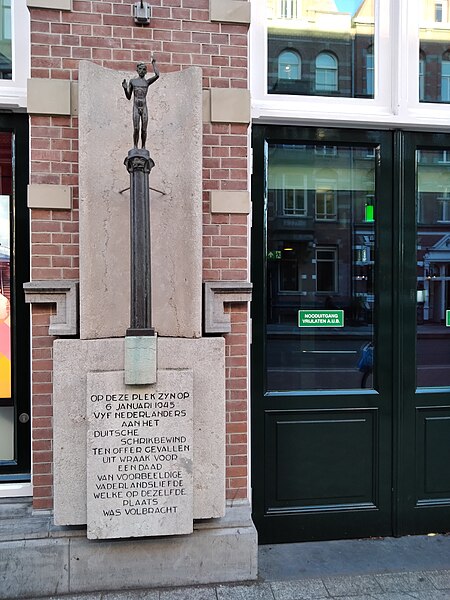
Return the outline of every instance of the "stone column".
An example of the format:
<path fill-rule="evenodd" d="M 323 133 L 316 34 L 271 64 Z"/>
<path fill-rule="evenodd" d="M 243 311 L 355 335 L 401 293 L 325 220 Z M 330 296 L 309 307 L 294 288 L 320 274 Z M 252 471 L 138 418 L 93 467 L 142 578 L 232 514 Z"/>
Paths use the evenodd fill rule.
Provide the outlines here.
<path fill-rule="evenodd" d="M 149 183 L 149 175 L 155 163 L 151 158 L 148 150 L 135 148 L 129 151 L 124 163 L 130 175 L 130 185 L 131 265 L 131 295 L 130 326 L 127 332 L 127 336 L 153 336 L 155 332 L 152 326 L 151 295 L 151 257 L 150 234 Z"/>

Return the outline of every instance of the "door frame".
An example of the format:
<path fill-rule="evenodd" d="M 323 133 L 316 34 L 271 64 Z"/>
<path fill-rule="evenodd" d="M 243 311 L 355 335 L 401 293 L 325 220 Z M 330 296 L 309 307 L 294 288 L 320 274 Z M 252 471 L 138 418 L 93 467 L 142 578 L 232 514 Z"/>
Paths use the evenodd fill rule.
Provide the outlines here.
<path fill-rule="evenodd" d="M 377 288 L 390 293 L 378 294 L 375 303 L 375 311 L 383 325 L 375 331 L 375 350 L 380 372 L 388 373 L 381 381 L 384 409 L 375 416 L 377 433 L 373 437 L 381 440 L 373 467 L 374 471 L 388 473 L 389 485 L 374 482 L 375 504 L 359 506 L 353 513 L 350 507 L 328 506 L 314 521 L 305 539 L 334 539 L 338 537 L 360 537 L 364 535 L 389 535 L 393 529 L 390 518 L 392 502 L 392 456 L 391 452 L 392 432 L 391 408 L 392 404 L 392 372 L 386 368 L 392 360 L 391 351 L 379 352 L 389 344 L 393 316 L 391 295 L 393 271 L 392 256 L 392 186 L 393 152 L 391 132 L 378 130 L 354 130 L 337 128 L 255 125 L 253 129 L 253 169 L 252 188 L 253 210 L 252 245 L 252 278 L 254 289 L 252 307 L 252 321 L 253 325 L 251 355 L 252 417 L 252 475 L 253 517 L 258 529 L 261 543 L 270 543 L 296 541 L 302 528 L 301 519 L 306 512 L 287 509 L 272 512 L 265 499 L 269 498 L 270 479 L 266 474 L 266 463 L 273 462 L 273 457 L 267 455 L 265 431 L 275 409 L 269 402 L 276 401 L 276 409 L 287 415 L 295 409 L 294 401 L 299 398 L 304 409 L 314 412 L 320 395 L 324 400 L 323 409 L 332 412 L 340 401 L 339 410 L 358 411 L 362 414 L 378 410 L 374 404 L 380 394 L 375 390 L 355 390 L 288 392 L 266 391 L 264 377 L 266 371 L 265 354 L 266 275 L 264 259 L 267 247 L 266 232 L 267 223 L 264 204 L 261 199 L 266 198 L 265 175 L 267 164 L 266 144 L 271 143 L 300 143 L 352 146 L 383 146 L 383 152 L 378 152 L 375 164 L 377 189 L 380 195 L 382 208 L 378 205 L 376 221 L 376 258 L 378 266 L 374 284 Z M 345 534 L 341 536 L 334 528 L 333 519 L 337 512 L 346 518 Z M 289 526 L 289 518 L 295 515 L 299 517 L 296 527 Z M 373 522 L 369 528 L 366 524 L 369 513 Z M 380 254 L 379 247 L 388 248 Z M 389 517 L 385 514 L 389 504 Z"/>
<path fill-rule="evenodd" d="M 294 406 L 294 400 L 303 401 L 308 395 L 311 400 L 326 399 L 328 391 L 298 392 L 275 392 L 266 390 L 265 381 L 266 249 L 267 216 L 265 212 L 267 158 L 266 143 L 300 143 L 335 145 L 367 145 L 384 141 L 383 151 L 377 157 L 377 188 L 376 247 L 377 272 L 375 284 L 379 292 L 375 308 L 379 330 L 375 332 L 376 363 L 379 367 L 378 387 L 382 384 L 390 389 L 391 407 L 384 407 L 381 423 L 384 433 L 380 445 L 380 461 L 390 463 L 389 483 L 390 491 L 390 519 L 377 530 L 362 532 L 358 518 L 340 537 L 325 518 L 305 539 L 328 539 L 366 535 L 404 535 L 442 531 L 450 504 L 450 488 L 441 499 L 419 497 L 420 480 L 424 478 L 426 469 L 425 444 L 417 439 L 424 436 L 425 419 L 442 418 L 450 422 L 450 388 L 416 388 L 417 253 L 416 188 L 416 148 L 445 150 L 450 147 L 449 134 L 394 130 L 358 130 L 316 127 L 255 125 L 253 131 L 253 168 L 252 189 L 253 211 L 252 246 L 252 279 L 254 286 L 252 313 L 251 383 L 252 387 L 252 467 L 253 515 L 263 544 L 297 540 L 301 528 L 288 525 L 296 510 L 279 511 L 272 526 L 265 525 L 271 518 L 268 501 L 273 473 L 268 475 L 265 463 L 277 466 L 273 456 L 267 456 L 266 431 L 275 410 L 286 415 L 293 410 L 299 412 L 301 404 Z M 350 407 L 364 406 L 364 398 L 355 390 L 339 390 L 333 393 L 335 400 L 348 395 Z M 369 400 L 376 390 L 365 390 L 365 398 Z M 329 533 L 324 535 L 319 529 L 329 526 Z M 322 408 L 331 410 L 331 404 L 326 402 Z"/>
<path fill-rule="evenodd" d="M 30 480 L 31 459 L 31 417 L 25 423 L 18 418 L 24 413 L 30 417 L 30 326 L 29 307 L 26 302 L 22 284 L 30 280 L 30 267 L 29 212 L 27 204 L 27 191 L 29 168 L 29 130 L 28 115 L 23 113 L 0 112 L 0 131 L 13 133 L 13 195 L 11 199 L 11 248 L 11 340 L 12 396 L 15 413 L 15 426 L 14 439 L 16 460 L 0 462 L 0 483 L 26 482 Z"/>

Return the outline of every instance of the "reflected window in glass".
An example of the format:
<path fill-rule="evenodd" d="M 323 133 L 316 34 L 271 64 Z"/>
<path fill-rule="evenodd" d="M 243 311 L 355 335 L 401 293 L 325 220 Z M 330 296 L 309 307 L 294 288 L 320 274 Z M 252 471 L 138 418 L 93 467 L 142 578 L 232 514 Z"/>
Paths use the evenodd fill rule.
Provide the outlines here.
<path fill-rule="evenodd" d="M 299 55 L 291 51 L 283 51 L 280 55 L 278 61 L 278 75 L 279 79 L 290 80 L 297 80 L 301 78 L 301 63 Z"/>
<path fill-rule="evenodd" d="M 338 90 L 338 63 L 336 58 L 332 55 L 328 53 L 320 53 L 316 59 L 316 90 L 332 92 Z"/>

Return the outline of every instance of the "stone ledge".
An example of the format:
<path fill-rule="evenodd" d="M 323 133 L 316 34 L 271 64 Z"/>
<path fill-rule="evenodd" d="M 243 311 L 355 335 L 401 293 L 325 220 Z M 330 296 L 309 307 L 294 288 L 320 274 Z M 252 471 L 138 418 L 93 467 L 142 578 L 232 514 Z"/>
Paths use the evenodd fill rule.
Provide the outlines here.
<path fill-rule="evenodd" d="M 204 325 L 205 333 L 218 333 L 222 334 L 231 332 L 231 325 L 230 316 L 224 312 L 224 303 L 238 303 L 249 302 L 251 299 L 252 283 L 247 281 L 213 281 L 211 282 L 204 282 L 204 300 L 205 320 Z"/>
<path fill-rule="evenodd" d="M 37 114 L 60 115 L 67 116 L 71 115 L 71 82 L 67 80 L 32 78 L 27 82 L 27 106 L 29 114 Z"/>
<path fill-rule="evenodd" d="M 16 539 L 17 527 L 9 541 L 4 535 L 0 544 L 0 599 L 32 597 L 46 595 L 133 589 L 148 589 L 160 587 L 255 580 L 257 576 L 257 534 L 251 519 L 250 506 L 246 503 L 227 508 L 225 517 L 195 523 L 193 534 L 173 537 L 145 538 L 140 540 L 88 541 L 85 528 L 57 528 L 60 534 L 50 525 L 42 527 L 42 537 L 35 539 Z"/>
<path fill-rule="evenodd" d="M 211 88 L 210 93 L 210 114 L 211 122 L 216 123 L 237 123 L 250 124 L 251 104 L 250 92 L 248 89 L 236 88 Z"/>
<path fill-rule="evenodd" d="M 72 11 L 72 0 L 27 0 L 27 8 L 37 8 L 48 9 Z"/>
<path fill-rule="evenodd" d="M 211 213 L 232 214 L 250 214 L 250 196 L 248 191 L 230 190 L 212 190 L 210 193 L 210 205 Z"/>
<path fill-rule="evenodd" d="M 68 280 L 50 281 L 32 281 L 24 284 L 23 286 L 25 293 L 25 301 L 32 304 L 37 303 L 52 303 L 56 304 L 56 314 L 50 317 L 49 335 L 56 336 L 73 336 L 78 334 L 78 281 Z"/>
<path fill-rule="evenodd" d="M 233 23 L 249 24 L 251 19 L 251 7 L 250 2 L 239 0 L 210 0 L 210 17 L 211 21 L 215 21 Z"/>
<path fill-rule="evenodd" d="M 35 209 L 66 210 L 70 210 L 72 206 L 71 197 L 71 190 L 70 186 L 45 184 L 28 184 L 28 208 Z"/>

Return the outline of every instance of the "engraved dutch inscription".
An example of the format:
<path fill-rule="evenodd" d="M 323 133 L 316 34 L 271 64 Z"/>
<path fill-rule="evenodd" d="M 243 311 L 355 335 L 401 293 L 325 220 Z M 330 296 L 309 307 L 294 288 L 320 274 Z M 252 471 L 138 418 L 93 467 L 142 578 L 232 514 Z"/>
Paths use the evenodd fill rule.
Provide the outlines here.
<path fill-rule="evenodd" d="M 94 539 L 171 535 L 193 533 L 193 479 L 192 475 L 193 437 L 193 373 L 188 370 L 159 370 L 157 384 L 142 386 L 128 386 L 123 383 L 123 372 L 87 373 L 87 410 L 88 428 L 87 451 L 87 537 Z"/>

